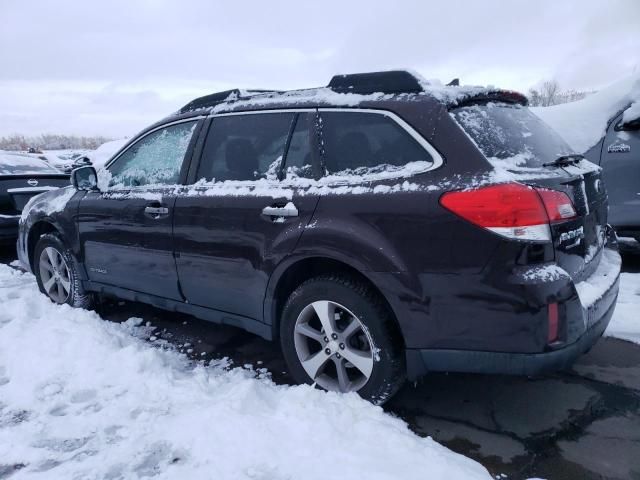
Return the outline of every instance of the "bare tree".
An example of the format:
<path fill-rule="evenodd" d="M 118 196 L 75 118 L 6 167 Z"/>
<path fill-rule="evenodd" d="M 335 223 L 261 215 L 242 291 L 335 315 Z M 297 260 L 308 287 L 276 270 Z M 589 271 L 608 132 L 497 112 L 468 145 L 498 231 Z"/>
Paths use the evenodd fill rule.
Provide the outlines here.
<path fill-rule="evenodd" d="M 543 82 L 540 89 L 532 88 L 529 89 L 528 96 L 530 106 L 542 106 L 544 107 L 581 100 L 595 91 L 584 91 L 570 90 L 562 91 L 557 81 L 555 80 L 549 80 Z"/>
<path fill-rule="evenodd" d="M 553 80 L 549 80 L 544 82 L 541 89 L 542 105 L 540 105 L 544 107 L 554 105 L 556 104 L 557 96 L 559 92 L 559 85 L 557 81 Z"/>
<path fill-rule="evenodd" d="M 110 139 L 102 136 L 88 137 L 71 135 L 45 134 L 29 137 L 17 134 L 6 137 L 0 137 L 0 150 L 26 150 L 31 147 L 43 150 L 84 149 L 93 150 Z"/>

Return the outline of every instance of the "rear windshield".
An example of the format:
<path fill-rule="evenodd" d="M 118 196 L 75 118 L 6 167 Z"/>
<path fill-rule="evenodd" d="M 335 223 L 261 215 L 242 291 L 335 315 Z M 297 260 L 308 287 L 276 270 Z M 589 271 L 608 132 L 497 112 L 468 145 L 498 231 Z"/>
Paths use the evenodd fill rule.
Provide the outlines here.
<path fill-rule="evenodd" d="M 543 163 L 550 162 L 563 155 L 574 153 L 565 141 L 553 130 L 527 108 L 523 106 L 492 102 L 486 104 L 465 106 L 451 111 L 453 117 L 477 145 L 482 152 L 493 165 L 515 170 L 523 168 L 540 168 Z"/>

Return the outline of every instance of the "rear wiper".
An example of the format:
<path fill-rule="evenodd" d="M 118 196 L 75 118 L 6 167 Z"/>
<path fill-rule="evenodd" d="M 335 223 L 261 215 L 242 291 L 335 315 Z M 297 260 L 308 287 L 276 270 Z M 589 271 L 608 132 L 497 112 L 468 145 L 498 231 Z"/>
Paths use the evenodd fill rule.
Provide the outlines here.
<path fill-rule="evenodd" d="M 565 155 L 559 157 L 553 161 L 547 163 L 543 163 L 543 166 L 551 166 L 562 167 L 578 163 L 585 158 L 583 155 L 575 154 Z"/>

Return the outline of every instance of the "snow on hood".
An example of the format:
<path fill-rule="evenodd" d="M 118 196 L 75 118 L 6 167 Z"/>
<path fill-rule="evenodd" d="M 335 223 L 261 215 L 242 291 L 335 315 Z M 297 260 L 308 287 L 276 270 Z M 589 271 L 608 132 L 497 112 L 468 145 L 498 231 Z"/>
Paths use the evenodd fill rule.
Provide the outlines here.
<path fill-rule="evenodd" d="M 157 479 L 327 479 L 335 466 L 344 479 L 434 479 L 463 480 L 492 479 L 486 469 L 476 462 L 452 452 L 431 439 L 414 435 L 403 421 L 351 394 L 326 393 L 309 386 L 280 386 L 273 383 L 266 373 L 245 368 L 229 368 L 226 362 L 192 362 L 159 341 L 147 342 L 153 328 L 144 326 L 139 318 L 120 324 L 104 321 L 94 312 L 53 304 L 39 292 L 34 277 L 0 264 L 0 458 L 3 465 L 24 465 L 17 475 L 21 478 L 139 478 L 148 476 Z"/>
<path fill-rule="evenodd" d="M 585 153 L 605 135 L 608 123 L 616 114 L 631 104 L 631 108 L 640 113 L 640 73 L 625 78 L 614 83 L 596 93 L 576 102 L 547 107 L 536 107 L 530 109 L 553 128 L 557 130 L 575 151 L 579 153 Z"/>

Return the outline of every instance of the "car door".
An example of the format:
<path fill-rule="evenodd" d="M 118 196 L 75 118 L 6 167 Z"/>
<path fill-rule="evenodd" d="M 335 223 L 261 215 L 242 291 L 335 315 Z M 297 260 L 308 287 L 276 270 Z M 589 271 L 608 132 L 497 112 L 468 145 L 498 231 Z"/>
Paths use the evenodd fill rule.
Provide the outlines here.
<path fill-rule="evenodd" d="M 610 123 L 603 143 L 601 167 L 603 168 L 603 176 L 607 189 L 609 201 L 609 222 L 618 228 L 640 228 L 640 129 L 629 126 L 624 126 L 622 120 L 622 113 Z"/>
<path fill-rule="evenodd" d="M 186 161 L 190 156 L 201 121 L 190 119 L 157 128 L 145 134 L 115 159 L 107 168 L 106 181 L 101 177 L 101 192 L 88 192 L 79 205 L 78 217 L 79 240 L 88 277 L 92 282 L 124 288 L 170 299 L 181 300 L 173 252 L 172 227 L 175 190 L 185 177 L 188 166 Z"/>
<path fill-rule="evenodd" d="M 299 179 L 319 174 L 315 143 L 315 111 L 281 112 L 236 114 L 216 116 L 210 122 L 199 163 L 190 174 L 196 183 L 179 194 L 174 207 L 174 235 L 177 269 L 182 291 L 189 303 L 255 319 L 261 321 L 264 296 L 268 280 L 274 267 L 293 250 L 304 228 L 312 217 L 318 196 L 302 195 Z"/>

